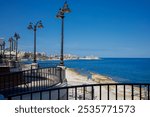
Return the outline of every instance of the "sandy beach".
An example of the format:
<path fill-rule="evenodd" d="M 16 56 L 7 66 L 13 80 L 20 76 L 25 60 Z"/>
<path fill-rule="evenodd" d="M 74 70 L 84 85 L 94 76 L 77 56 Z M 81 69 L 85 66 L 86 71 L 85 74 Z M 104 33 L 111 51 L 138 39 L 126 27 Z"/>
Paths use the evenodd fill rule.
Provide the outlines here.
<path fill-rule="evenodd" d="M 76 85 L 91 84 L 97 84 L 102 83 L 100 84 L 114 83 L 118 83 L 114 81 L 110 78 L 99 74 L 91 73 L 91 75 L 92 79 L 88 79 L 88 76 L 84 75 L 82 75 L 74 70 L 74 69 L 67 68 L 66 71 L 66 77 L 68 86 Z M 116 98 L 116 93 L 116 89 L 115 85 L 109 87 L 110 92 L 109 95 L 110 98 L 108 99 L 115 100 Z M 117 93 L 118 97 L 119 100 L 123 100 L 124 98 L 123 99 L 124 93 L 124 87 L 122 86 L 118 86 L 117 89 L 118 95 Z M 101 89 L 102 92 L 101 97 L 102 100 L 107 100 L 107 93 L 108 95 L 107 91 L 108 87 L 106 86 L 102 86 Z M 128 85 L 126 87 L 126 99 L 131 100 L 132 98 L 132 90 L 131 92 L 132 87 Z M 140 98 L 139 96 L 140 92 L 140 88 L 136 87 L 134 87 L 134 98 L 135 100 L 139 100 Z M 100 91 L 99 87 L 96 87 L 95 85 L 94 90 L 94 95 L 95 99 L 99 99 L 100 95 Z M 142 99 L 145 99 L 144 87 L 143 89 L 142 87 Z M 80 90 L 77 91 L 83 93 L 82 89 Z"/>

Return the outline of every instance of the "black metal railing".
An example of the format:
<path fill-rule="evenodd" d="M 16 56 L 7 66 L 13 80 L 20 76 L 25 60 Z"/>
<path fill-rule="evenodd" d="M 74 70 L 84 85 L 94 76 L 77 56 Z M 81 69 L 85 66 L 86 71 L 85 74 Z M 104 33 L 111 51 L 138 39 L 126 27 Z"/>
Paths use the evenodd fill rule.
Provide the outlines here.
<path fill-rule="evenodd" d="M 5 66 L 0 66 L 0 74 L 9 73 L 10 72 L 10 68 L 6 66 L 4 67 Z"/>
<path fill-rule="evenodd" d="M 32 91 L 36 91 L 48 88 L 62 82 L 62 75 L 64 71 L 63 69 L 56 67 L 58 68 L 47 68 L 33 69 L 24 71 L 8 73 L 6 74 L 1 74 L 0 77 L 0 94 L 2 94 L 6 97 L 10 95 L 23 93 L 26 92 Z"/>
<path fill-rule="evenodd" d="M 7 99 L 12 100 L 150 100 L 150 84 L 132 83 L 122 83 L 116 84 L 118 83 L 114 83 L 112 84 L 95 84 L 81 85 L 75 86 L 61 87 L 57 87 L 49 89 L 31 92 L 25 93 L 22 94 L 9 96 Z"/>

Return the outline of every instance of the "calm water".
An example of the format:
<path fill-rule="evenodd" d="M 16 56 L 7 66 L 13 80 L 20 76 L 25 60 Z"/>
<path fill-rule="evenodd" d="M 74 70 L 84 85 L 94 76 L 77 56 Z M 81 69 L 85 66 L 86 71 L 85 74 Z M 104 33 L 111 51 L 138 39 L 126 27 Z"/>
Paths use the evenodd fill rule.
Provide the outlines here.
<path fill-rule="evenodd" d="M 67 67 L 76 69 L 78 71 L 83 74 L 88 74 L 91 72 L 97 73 L 111 77 L 114 80 L 118 82 L 122 82 L 139 83 L 150 83 L 150 59 L 136 59 L 118 58 L 105 58 L 101 60 L 73 60 L 65 61 L 65 64 Z M 39 62 L 42 63 L 41 65 L 45 65 L 43 64 L 49 62 L 47 61 L 43 61 L 45 62 Z M 51 63 L 50 60 L 49 63 Z M 47 65 L 49 64 L 44 64 Z"/>
<path fill-rule="evenodd" d="M 150 59 L 102 59 L 104 60 L 83 61 L 68 61 L 66 62 L 66 66 L 77 69 L 81 70 L 81 71 L 86 73 L 87 72 L 93 72 L 108 76 L 112 78 L 114 80 L 118 82 L 124 82 L 141 83 L 139 82 L 146 83 L 150 83 Z"/>

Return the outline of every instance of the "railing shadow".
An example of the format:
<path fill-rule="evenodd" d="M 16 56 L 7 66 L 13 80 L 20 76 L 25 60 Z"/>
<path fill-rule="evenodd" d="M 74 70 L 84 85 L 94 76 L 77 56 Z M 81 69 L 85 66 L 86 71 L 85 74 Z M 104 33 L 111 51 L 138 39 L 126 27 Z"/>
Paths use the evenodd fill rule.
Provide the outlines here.
<path fill-rule="evenodd" d="M 60 74 L 63 72 L 65 72 L 60 68 L 41 68 L 39 69 L 34 69 L 23 71 L 10 73 L 2 74 L 0 76 L 0 93 L 4 95 L 6 97 L 10 95 L 23 93 L 25 92 L 41 90 L 49 88 L 59 83 L 61 83 L 62 79 Z"/>

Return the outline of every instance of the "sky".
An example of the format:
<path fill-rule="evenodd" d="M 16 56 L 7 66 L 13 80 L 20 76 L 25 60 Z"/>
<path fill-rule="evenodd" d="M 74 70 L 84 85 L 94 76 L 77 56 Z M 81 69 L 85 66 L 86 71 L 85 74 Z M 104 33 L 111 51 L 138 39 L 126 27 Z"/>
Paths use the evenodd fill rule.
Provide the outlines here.
<path fill-rule="evenodd" d="M 64 36 L 64 50 L 66 54 L 73 54 L 81 56 L 92 55 L 102 57 L 114 57 L 139 58 L 150 58 L 150 0 L 68 0 L 69 6 L 72 12 L 65 15 Z M 33 31 L 27 29 L 29 22 L 35 23 L 41 19 L 44 26 L 44 29 L 37 29 L 37 52 L 46 52 L 48 55 L 53 54 L 60 54 L 61 25 L 61 20 L 55 17 L 58 11 L 64 4 L 65 0 L 0 0 L 0 38 L 4 38 L 8 45 L 8 39 L 13 36 L 15 32 L 19 33 L 20 37 L 19 44 L 19 51 L 29 51 L 33 52 Z"/>

